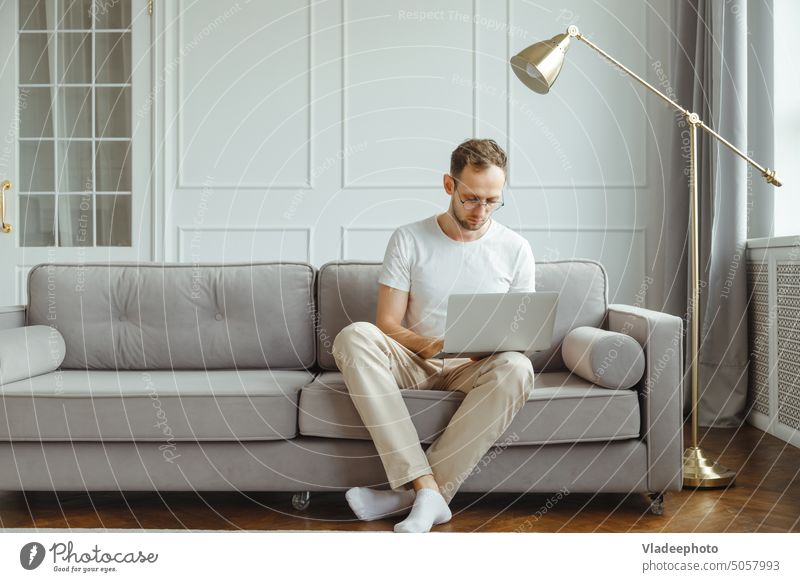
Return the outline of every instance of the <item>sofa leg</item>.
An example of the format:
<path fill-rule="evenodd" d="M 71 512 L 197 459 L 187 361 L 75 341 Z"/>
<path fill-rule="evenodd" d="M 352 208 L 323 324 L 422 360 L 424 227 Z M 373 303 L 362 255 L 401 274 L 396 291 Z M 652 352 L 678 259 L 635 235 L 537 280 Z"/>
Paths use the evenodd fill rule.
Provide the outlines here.
<path fill-rule="evenodd" d="M 305 510 L 309 506 L 310 502 L 310 491 L 303 491 L 301 492 L 295 492 L 292 497 L 292 505 L 295 509 L 300 511 Z"/>
<path fill-rule="evenodd" d="M 663 493 L 653 493 L 649 494 L 650 502 L 650 506 L 649 511 L 654 515 L 662 515 L 664 511 L 664 497 Z"/>

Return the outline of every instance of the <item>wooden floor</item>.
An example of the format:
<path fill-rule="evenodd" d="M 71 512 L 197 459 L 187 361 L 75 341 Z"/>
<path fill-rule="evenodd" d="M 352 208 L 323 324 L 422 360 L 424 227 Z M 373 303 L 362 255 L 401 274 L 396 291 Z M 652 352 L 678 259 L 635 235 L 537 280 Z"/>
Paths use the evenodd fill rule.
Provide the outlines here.
<path fill-rule="evenodd" d="M 800 525 L 800 450 L 749 425 L 739 429 L 701 429 L 701 447 L 728 467 L 740 469 L 735 486 L 727 489 L 673 491 L 665 497 L 665 511 L 661 517 L 649 514 L 646 495 L 570 494 L 546 506 L 553 496 L 541 494 L 460 494 L 452 501 L 453 520 L 434 529 L 438 531 L 467 532 L 475 531 L 574 532 L 799 532 Z M 391 530 L 394 520 L 361 523 L 355 519 L 346 504 L 342 493 L 312 494 L 310 506 L 303 512 L 292 509 L 289 493 L 234 494 L 152 493 L 64 493 L 60 494 L 0 492 L 0 528 L 114 528 L 288 530 Z"/>

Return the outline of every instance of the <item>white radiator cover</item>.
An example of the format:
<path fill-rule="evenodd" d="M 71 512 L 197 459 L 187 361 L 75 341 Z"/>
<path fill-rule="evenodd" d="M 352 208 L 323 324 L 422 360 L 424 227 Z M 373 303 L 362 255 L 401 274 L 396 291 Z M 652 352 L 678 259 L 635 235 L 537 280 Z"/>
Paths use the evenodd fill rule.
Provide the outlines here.
<path fill-rule="evenodd" d="M 748 289 L 750 300 L 748 312 L 750 365 L 749 369 L 748 422 L 761 429 L 800 448 L 800 236 L 748 240 L 747 261 Z"/>

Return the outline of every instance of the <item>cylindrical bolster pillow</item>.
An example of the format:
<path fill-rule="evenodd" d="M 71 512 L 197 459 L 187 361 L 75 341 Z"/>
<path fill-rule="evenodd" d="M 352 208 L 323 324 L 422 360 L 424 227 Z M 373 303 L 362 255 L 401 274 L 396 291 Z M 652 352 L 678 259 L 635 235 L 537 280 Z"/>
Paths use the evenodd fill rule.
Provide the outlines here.
<path fill-rule="evenodd" d="M 58 330 L 44 325 L 31 326 L 14 328 L 0 331 L 0 385 L 10 383 L 56 370 L 64 360 L 66 351 L 64 339 Z"/>
<path fill-rule="evenodd" d="M 645 362 L 643 350 L 636 340 L 625 334 L 589 327 L 577 327 L 567 334 L 562 345 L 562 356 L 567 367 L 575 374 L 601 387 L 615 389 L 629 389 L 636 385 L 644 374 Z"/>

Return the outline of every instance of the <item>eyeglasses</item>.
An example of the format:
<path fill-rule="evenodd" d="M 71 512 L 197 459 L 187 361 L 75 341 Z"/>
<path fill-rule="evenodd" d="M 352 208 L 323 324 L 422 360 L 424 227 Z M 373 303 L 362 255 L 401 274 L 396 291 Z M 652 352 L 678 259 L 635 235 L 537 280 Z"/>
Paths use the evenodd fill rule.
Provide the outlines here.
<path fill-rule="evenodd" d="M 479 207 L 485 207 L 489 212 L 493 212 L 504 206 L 504 200 L 496 201 L 482 201 L 477 198 L 472 198 L 465 200 L 463 200 L 455 187 L 455 191 L 458 199 L 466 210 L 473 210 Z"/>

